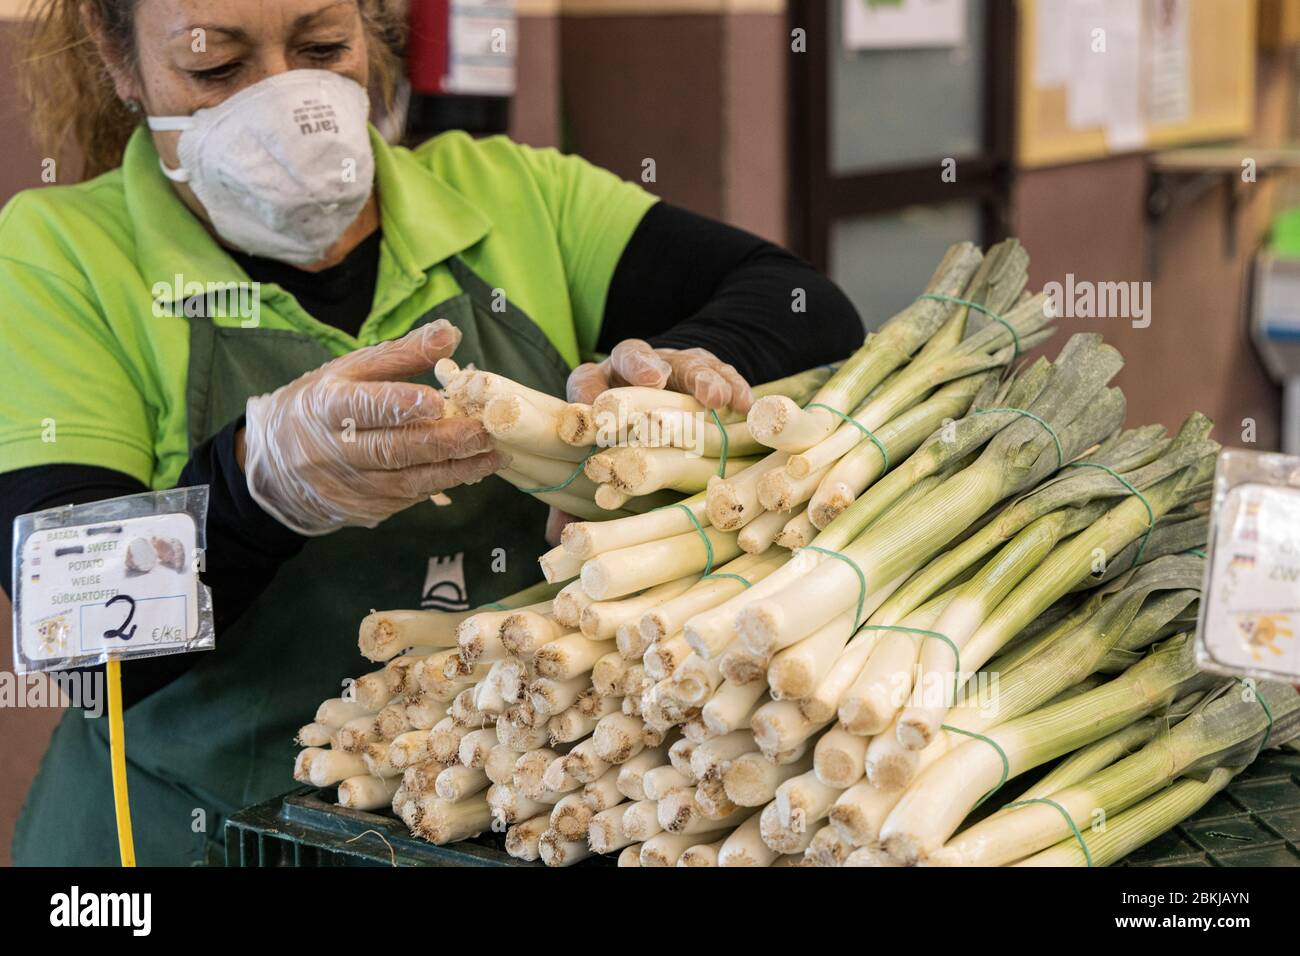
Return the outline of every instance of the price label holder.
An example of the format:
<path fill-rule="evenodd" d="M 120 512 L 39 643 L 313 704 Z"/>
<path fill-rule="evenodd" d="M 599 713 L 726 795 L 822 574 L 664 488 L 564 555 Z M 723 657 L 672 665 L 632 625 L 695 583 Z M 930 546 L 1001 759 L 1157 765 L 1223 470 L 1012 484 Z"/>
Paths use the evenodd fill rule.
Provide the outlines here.
<path fill-rule="evenodd" d="M 210 591 L 198 578 L 203 566 L 208 489 L 201 486 L 146 493 L 21 515 L 14 521 L 13 600 L 13 635 L 15 670 L 23 674 L 105 664 L 113 786 L 123 866 L 135 865 L 127 792 L 120 670 L 122 660 L 212 649 L 215 641 Z"/>
<path fill-rule="evenodd" d="M 1229 449 L 1220 453 L 1216 468 L 1209 529 L 1206 574 L 1198 616 L 1197 651 L 1200 669 L 1223 674 L 1294 683 L 1300 682 L 1300 456 Z"/>

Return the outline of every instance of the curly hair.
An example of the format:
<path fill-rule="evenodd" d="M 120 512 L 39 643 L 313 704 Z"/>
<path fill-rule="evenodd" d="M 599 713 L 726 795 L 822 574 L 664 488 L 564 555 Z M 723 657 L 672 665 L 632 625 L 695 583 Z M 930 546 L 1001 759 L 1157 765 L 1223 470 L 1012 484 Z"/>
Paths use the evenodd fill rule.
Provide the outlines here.
<path fill-rule="evenodd" d="M 114 45 L 128 65 L 135 63 L 134 16 L 138 0 L 38 0 L 28 19 L 28 27 L 18 59 L 18 87 L 28 105 L 36 141 L 47 154 L 61 160 L 79 154 L 82 180 L 120 166 L 126 143 L 141 119 L 117 98 L 108 68 L 86 25 L 82 10 L 87 9 L 102 24 L 107 42 Z M 368 39 L 371 79 L 389 105 L 399 70 L 399 51 L 406 35 L 403 0 L 357 0 Z"/>

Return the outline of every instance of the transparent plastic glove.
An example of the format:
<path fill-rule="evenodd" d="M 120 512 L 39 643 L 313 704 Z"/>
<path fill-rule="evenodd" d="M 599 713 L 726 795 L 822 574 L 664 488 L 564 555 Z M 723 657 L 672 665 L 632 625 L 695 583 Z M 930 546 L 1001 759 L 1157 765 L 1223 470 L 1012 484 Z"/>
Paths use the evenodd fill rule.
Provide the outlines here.
<path fill-rule="evenodd" d="M 374 527 L 391 515 L 455 485 L 475 483 L 500 468 L 501 462 L 480 422 L 464 418 L 441 419 L 442 400 L 435 388 L 399 380 L 430 370 L 437 361 L 452 354 L 460 341 L 460 332 L 444 320 L 414 330 L 401 339 L 365 348 L 334 360 L 267 395 L 250 398 L 246 406 L 245 469 L 249 492 L 261 507 L 287 527 L 304 535 L 321 535 L 345 526 Z"/>
<path fill-rule="evenodd" d="M 746 413 L 754 401 L 749 385 L 736 369 L 704 349 L 655 349 L 643 340 L 628 339 L 616 345 L 607 359 L 599 363 L 587 363 L 576 368 L 568 378 L 567 391 L 570 402 L 590 403 L 605 389 L 627 385 L 669 389 L 691 395 L 708 408 L 730 407 L 737 412 Z"/>

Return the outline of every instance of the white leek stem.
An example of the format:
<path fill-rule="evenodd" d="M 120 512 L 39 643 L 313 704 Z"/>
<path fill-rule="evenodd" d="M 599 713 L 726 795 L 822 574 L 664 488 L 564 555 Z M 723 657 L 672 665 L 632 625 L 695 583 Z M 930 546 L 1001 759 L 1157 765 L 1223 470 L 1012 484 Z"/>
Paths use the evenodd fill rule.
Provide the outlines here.
<path fill-rule="evenodd" d="M 611 601 L 593 601 L 583 610 L 580 621 L 582 633 L 592 639 L 605 640 L 614 638 L 618 628 L 625 624 L 638 624 L 643 615 L 660 605 L 684 593 L 699 581 L 698 575 L 689 575 L 682 578 L 659 585 L 634 596 Z"/>
<path fill-rule="evenodd" d="M 758 752 L 752 733 L 747 730 L 738 730 L 723 736 L 710 738 L 694 748 L 690 760 L 690 766 L 693 777 L 699 781 L 719 777 L 733 761 L 745 754 Z"/>
<path fill-rule="evenodd" d="M 591 682 L 596 693 L 602 696 L 609 696 L 623 693 L 623 682 L 628 670 L 629 661 L 617 650 L 602 656 L 592 667 Z"/>
<path fill-rule="evenodd" d="M 773 452 L 745 469 L 727 477 L 710 482 L 707 489 L 707 513 L 709 522 L 715 527 L 725 530 L 736 530 L 750 522 L 764 510 L 759 500 L 759 485 L 764 476 L 776 470 L 783 468 L 788 457 L 785 452 Z"/>
<path fill-rule="evenodd" d="M 619 766 L 618 787 L 621 793 L 630 800 L 637 801 L 648 799 L 648 795 L 645 791 L 645 775 L 656 767 L 668 765 L 668 748 L 662 745 L 654 748 L 647 748 Z"/>
<path fill-rule="evenodd" d="M 777 804 L 774 800 L 764 808 L 760 815 L 760 835 L 769 848 L 783 854 L 802 854 L 824 823 L 812 823 L 797 830 L 781 822 Z"/>
<path fill-rule="evenodd" d="M 590 848 L 596 853 L 605 854 L 617 851 L 635 842 L 623 831 L 622 819 L 630 804 L 622 803 L 595 814 L 589 822 L 587 837 Z"/>
<path fill-rule="evenodd" d="M 732 761 L 722 774 L 722 781 L 727 797 L 739 806 L 764 806 L 774 798 L 778 787 L 786 781 L 809 771 L 813 767 L 814 757 L 812 752 L 807 752 L 797 760 L 783 765 L 776 764 L 759 753 L 744 754 Z"/>
<path fill-rule="evenodd" d="M 434 788 L 439 798 L 453 802 L 464 799 L 486 789 L 489 784 L 486 774 L 482 769 L 473 769 L 460 765 L 452 765 L 442 770 L 437 777 Z"/>
<path fill-rule="evenodd" d="M 843 790 L 855 784 L 864 777 L 867 746 L 867 738 L 852 734 L 837 724 L 820 737 L 814 749 L 814 769 L 819 780 L 828 786 Z"/>
<path fill-rule="evenodd" d="M 639 855 L 642 844 L 638 843 L 633 843 L 622 850 L 619 854 L 616 865 L 621 868 L 625 867 L 640 868 L 640 862 Z"/>
<path fill-rule="evenodd" d="M 514 767 L 521 754 L 501 744 L 496 744 L 489 751 L 484 761 L 483 768 L 489 780 L 494 784 L 511 784 L 513 777 Z"/>
<path fill-rule="evenodd" d="M 594 641 L 579 633 L 564 636 L 543 645 L 536 650 L 534 665 L 539 676 L 565 681 L 589 673 L 597 660 L 604 655 L 616 650 L 614 640 Z"/>
<path fill-rule="evenodd" d="M 646 841 L 642 846 L 640 853 L 641 866 L 646 867 L 675 867 L 683 854 L 692 847 L 702 842 L 706 843 L 724 838 L 730 829 L 717 829 L 696 834 L 674 833 L 661 833 Z"/>
<path fill-rule="evenodd" d="M 395 769 L 403 769 L 429 758 L 431 745 L 430 730 L 417 730 L 404 733 L 393 739 L 388 749 L 387 760 Z M 448 718 L 448 725 L 452 724 Z"/>
<path fill-rule="evenodd" d="M 719 867 L 719 853 L 726 839 L 721 839 L 711 843 L 701 843 L 693 845 L 683 852 L 676 863 L 677 867 Z"/>
<path fill-rule="evenodd" d="M 565 772 L 575 780 L 582 784 L 590 783 L 598 779 L 610 769 L 610 765 L 599 757 L 595 751 L 594 740 L 588 738 L 575 745 L 563 759 Z"/>
<path fill-rule="evenodd" d="M 375 712 L 367 709 L 357 702 L 338 698 L 323 700 L 316 712 L 314 722 L 330 729 L 331 733 L 336 731 L 349 721 L 362 717 L 374 718 Z"/>
<path fill-rule="evenodd" d="M 549 814 L 543 813 L 514 825 L 505 832 L 505 849 L 511 857 L 529 862 L 540 860 L 540 837 L 549 827 Z"/>
<path fill-rule="evenodd" d="M 334 734 L 333 728 L 326 727 L 324 723 L 313 723 L 306 724 L 298 729 L 298 736 L 294 736 L 294 743 L 302 747 L 326 747 L 329 743 L 330 736 Z"/>
<path fill-rule="evenodd" d="M 799 477 L 795 477 L 791 474 L 788 461 L 786 467 L 771 471 L 764 475 L 758 484 L 758 496 L 760 504 L 769 511 L 788 511 L 808 501 L 816 491 L 819 485 L 830 469 L 829 465 Z"/>
<path fill-rule="evenodd" d="M 809 721 L 804 717 L 796 703 L 789 701 L 769 701 L 758 708 L 753 717 L 751 723 L 755 739 L 763 753 L 772 756 L 792 749 L 806 740 L 830 721 L 820 723 Z"/>
<path fill-rule="evenodd" d="M 642 789 L 646 799 L 655 800 L 662 800 L 673 791 L 688 788 L 693 785 L 695 781 L 693 777 L 683 773 L 671 765 L 662 765 L 651 769 L 642 776 Z"/>
<path fill-rule="evenodd" d="M 789 516 L 787 512 L 767 511 L 752 520 L 741 529 L 737 538 L 740 548 L 748 554 L 760 554 L 768 550 L 787 523 Z"/>
<path fill-rule="evenodd" d="M 449 613 L 434 611 L 408 610 L 374 611 L 361 620 L 358 641 L 359 649 L 363 656 L 372 661 L 387 661 L 409 647 L 445 647 L 456 646 L 455 631 L 460 622 L 474 612 Z"/>
<path fill-rule="evenodd" d="M 495 438 L 515 447 L 526 449 L 536 455 L 564 461 L 577 462 L 586 454 L 586 450 L 563 441 L 558 435 L 559 415 L 552 411 L 544 411 L 518 395 L 506 395 L 491 399 L 484 408 L 481 420 L 486 431 Z"/>
<path fill-rule="evenodd" d="M 693 652 L 684 635 L 680 633 L 654 642 L 643 652 L 643 662 L 647 675 L 657 681 L 664 680 L 674 673 L 677 669 Z"/>
<path fill-rule="evenodd" d="M 687 621 L 696 615 L 715 607 L 746 589 L 745 582 L 725 576 L 700 580 L 686 591 L 650 609 L 641 617 L 639 626 L 643 635 L 653 641 L 683 630 Z M 783 564 L 789 555 L 774 552 L 769 554 L 759 555 L 744 554 L 715 569 L 718 575 L 735 574 L 753 584 L 765 578 Z"/>
<path fill-rule="evenodd" d="M 565 633 L 553 616 L 525 610 L 510 614 L 503 622 L 500 629 L 500 638 L 508 653 L 523 657 L 532 655 L 543 644 L 561 637 Z"/>
<path fill-rule="evenodd" d="M 575 558 L 583 560 L 611 551 L 618 550 L 692 531 L 694 526 L 685 511 L 689 511 L 702 525 L 707 522 L 705 495 L 701 493 L 680 501 L 685 508 L 672 507 L 613 520 L 572 522 L 562 530 L 562 547 Z"/>
<path fill-rule="evenodd" d="M 618 712 L 621 707 L 621 697 L 611 696 L 597 698 L 597 709 L 593 711 L 587 709 L 580 703 L 551 718 L 544 725 L 553 745 L 577 741 L 590 735 L 594 730 L 599 720 L 608 714 Z"/>
<path fill-rule="evenodd" d="M 823 678 L 828 674 L 853 633 L 853 610 L 837 617 L 808 637 L 782 649 L 749 648 L 757 653 L 775 653 L 768 667 L 767 678 L 773 698 L 777 700 L 800 699 L 812 693 Z"/>
<path fill-rule="evenodd" d="M 718 865 L 722 867 L 768 867 L 775 861 L 779 854 L 767 846 L 761 838 L 760 829 L 760 814 L 754 814 L 749 817 L 725 839 L 718 855 Z"/>
<path fill-rule="evenodd" d="M 463 766 L 473 769 L 481 769 L 485 768 L 488 756 L 495 747 L 499 746 L 494 727 L 467 732 L 461 739 L 458 749 L 458 759 Z"/>
<path fill-rule="evenodd" d="M 776 539 L 776 543 L 781 547 L 792 550 L 796 550 L 810 544 L 816 537 L 817 531 L 806 511 L 801 511 L 788 521 L 783 527 Z"/>
<path fill-rule="evenodd" d="M 591 600 L 582 589 L 580 580 L 574 580 L 563 587 L 554 599 L 552 611 L 555 620 L 567 630 L 579 629 L 582 612 Z"/>
<path fill-rule="evenodd" d="M 796 833 L 826 818 L 830 807 L 843 791 L 839 788 L 828 786 L 817 778 L 815 771 L 811 770 L 803 774 L 788 779 L 779 786 L 775 795 L 776 815 L 781 824 Z"/>
<path fill-rule="evenodd" d="M 675 695 L 685 703 L 694 706 L 701 706 L 711 699 L 723 680 L 719 661 L 707 660 L 691 651 L 686 658 L 672 671 L 671 680 Z M 701 720 L 701 726 L 708 730 L 708 725 Z"/>
<path fill-rule="evenodd" d="M 390 805 L 401 781 L 398 777 L 383 779 L 366 774 L 346 779 L 339 784 L 337 800 L 339 806 L 360 810 L 378 810 Z"/>
<path fill-rule="evenodd" d="M 419 802 L 419 815 L 416 834 L 429 842 L 441 845 L 469 838 L 489 829 L 492 822 L 492 812 L 483 794 L 478 794 L 459 801 L 449 802 L 438 798 L 432 799 L 422 798 Z"/>
<path fill-rule="evenodd" d="M 649 799 L 631 804 L 624 813 L 621 823 L 625 835 L 634 841 L 643 841 L 662 831 L 657 818 L 657 802 Z"/>
<path fill-rule="evenodd" d="M 581 565 L 581 578 L 585 591 L 597 600 L 608 600 L 701 572 L 709 561 L 703 538 L 708 538 L 715 566 L 730 560 L 740 553 L 735 534 L 705 526 L 703 536 L 693 530 L 683 534 L 600 554 Z"/>
<path fill-rule="evenodd" d="M 620 764 L 630 759 L 644 749 L 643 728 L 645 723 L 637 718 L 618 713 L 602 717 L 592 733 L 597 754 L 609 764 Z"/>
<path fill-rule="evenodd" d="M 560 867 L 574 865 L 593 854 L 585 839 L 585 832 L 580 838 L 568 839 L 562 830 L 552 829 L 545 832 L 539 840 L 539 853 L 542 860 L 548 867 Z"/>
<path fill-rule="evenodd" d="M 555 757 L 546 767 L 542 775 L 542 787 L 548 791 L 567 794 L 580 789 L 581 783 L 568 773 L 566 762 L 568 755 Z"/>
<path fill-rule="evenodd" d="M 748 728 L 753 714 L 761 704 L 767 690 L 766 681 L 755 681 L 745 684 L 737 684 L 724 680 L 702 711 L 702 719 L 711 732 L 720 735 L 739 729 Z"/>
<path fill-rule="evenodd" d="M 619 772 L 617 768 L 612 767 L 598 778 L 585 784 L 581 791 L 581 797 L 584 803 L 595 813 L 611 808 L 623 801 L 623 795 L 618 791 L 617 780 Z"/>
<path fill-rule="evenodd" d="M 553 807 L 550 820 L 551 827 L 565 840 L 572 841 L 585 840 L 588 823 L 595 812 L 584 802 L 581 791 L 565 794 Z"/>
<path fill-rule="evenodd" d="M 567 581 L 578 576 L 581 570 L 582 560 L 575 557 L 561 546 L 549 550 L 539 558 L 539 563 L 545 579 L 548 583 L 557 583 Z"/>

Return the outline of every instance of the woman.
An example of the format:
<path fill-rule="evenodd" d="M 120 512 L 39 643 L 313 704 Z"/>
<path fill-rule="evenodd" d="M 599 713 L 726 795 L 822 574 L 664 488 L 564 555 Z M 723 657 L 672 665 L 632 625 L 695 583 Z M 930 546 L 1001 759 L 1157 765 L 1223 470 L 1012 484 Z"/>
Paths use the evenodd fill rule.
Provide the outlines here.
<path fill-rule="evenodd" d="M 575 157 L 449 133 L 411 152 L 387 145 L 367 124 L 369 89 L 391 78 L 392 14 L 377 0 L 46 0 L 35 21 L 25 84 L 44 132 L 75 142 L 93 179 L 19 194 L 0 212 L 0 380 L 22 384 L 0 394 L 0 529 L 22 512 L 175 486 L 210 485 L 205 574 L 218 616 L 216 650 L 124 664 L 129 775 L 137 854 L 143 864 L 220 860 L 223 817 L 288 788 L 293 731 L 356 664 L 355 625 L 370 607 L 417 606 L 440 574 L 454 577 L 472 607 L 534 582 L 546 510 L 493 477 L 499 461 L 477 423 L 442 418 L 430 368 L 448 354 L 577 401 L 624 383 L 686 390 L 711 407 L 748 407 L 746 385 L 844 356 L 861 341 L 861 324 L 842 293 L 804 264 L 762 240 L 671 207 Z M 57 729 L 18 826 L 14 855 L 18 863 L 113 864 L 116 858 L 105 722 L 68 714 Z M 450 489 L 453 505 L 434 508 L 428 496 Z M 807 315 L 790 311 L 797 289 L 807 301 Z"/>

